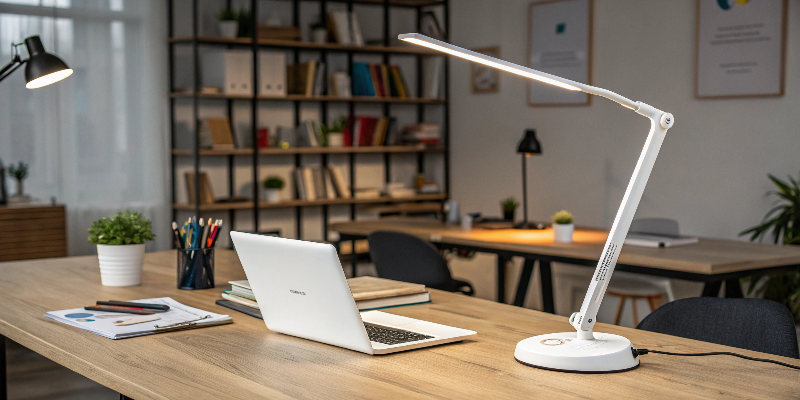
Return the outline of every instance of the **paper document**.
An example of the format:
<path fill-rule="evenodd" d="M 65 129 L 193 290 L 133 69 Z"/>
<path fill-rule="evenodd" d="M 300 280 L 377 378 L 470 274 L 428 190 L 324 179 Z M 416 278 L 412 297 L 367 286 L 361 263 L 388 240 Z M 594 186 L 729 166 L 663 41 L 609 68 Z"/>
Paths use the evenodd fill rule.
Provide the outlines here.
<path fill-rule="evenodd" d="M 195 328 L 230 323 L 232 322 L 230 316 L 206 311 L 184 305 L 168 297 L 134 300 L 132 301 L 138 303 L 161 304 L 168 305 L 171 309 L 166 312 L 153 314 L 159 318 L 151 321 L 132 324 L 114 324 L 118 321 L 131 319 L 135 315 L 116 312 L 88 311 L 82 308 L 47 312 L 45 316 L 60 322 L 112 339 L 120 339 L 157 333 L 163 331 L 157 328 L 194 321 L 183 328 Z"/>

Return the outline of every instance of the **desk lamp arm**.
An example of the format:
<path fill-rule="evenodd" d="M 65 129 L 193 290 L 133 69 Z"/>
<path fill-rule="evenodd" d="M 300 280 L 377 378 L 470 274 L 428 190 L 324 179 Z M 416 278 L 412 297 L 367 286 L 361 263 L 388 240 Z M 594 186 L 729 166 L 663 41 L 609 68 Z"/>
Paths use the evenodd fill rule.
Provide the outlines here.
<path fill-rule="evenodd" d="M 660 149 L 667 132 L 674 125 L 674 118 L 670 113 L 666 113 L 639 101 L 635 111 L 639 114 L 649 118 L 651 122 L 651 127 L 643 149 L 639 158 L 608 237 L 591 282 L 579 312 L 573 313 L 569 320 L 571 325 L 577 330 L 578 339 L 593 339 L 593 327 L 596 322 L 597 313 L 616 265 L 618 257 Z"/>

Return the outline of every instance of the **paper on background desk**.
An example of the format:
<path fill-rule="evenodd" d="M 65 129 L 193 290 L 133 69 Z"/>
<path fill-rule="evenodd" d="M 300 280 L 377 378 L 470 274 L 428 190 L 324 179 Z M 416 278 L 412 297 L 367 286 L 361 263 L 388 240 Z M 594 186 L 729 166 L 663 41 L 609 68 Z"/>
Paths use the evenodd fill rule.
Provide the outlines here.
<path fill-rule="evenodd" d="M 90 311 L 80 308 L 47 312 L 45 316 L 54 320 L 112 339 L 120 339 L 157 333 L 156 326 L 162 326 L 182 323 L 198 319 L 207 316 L 211 316 L 190 327 L 195 328 L 230 323 L 231 319 L 229 315 L 218 314 L 187 306 L 180 303 L 169 297 L 133 300 L 131 302 L 168 305 L 170 310 L 163 313 L 155 313 L 161 319 L 138 324 L 122 326 L 114 326 L 113 321 L 133 315 L 116 312 Z"/>

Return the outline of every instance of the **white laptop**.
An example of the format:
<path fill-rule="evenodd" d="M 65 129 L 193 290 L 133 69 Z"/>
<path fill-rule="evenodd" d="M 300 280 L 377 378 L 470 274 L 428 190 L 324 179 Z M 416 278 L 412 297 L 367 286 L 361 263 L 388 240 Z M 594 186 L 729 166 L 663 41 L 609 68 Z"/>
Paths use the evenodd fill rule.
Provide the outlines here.
<path fill-rule="evenodd" d="M 270 330 L 373 355 L 391 353 L 463 340 L 476 332 L 376 311 L 359 312 L 348 285 L 334 245 L 273 237 L 232 231 L 231 236 L 243 267 L 259 305 L 264 321 Z"/>

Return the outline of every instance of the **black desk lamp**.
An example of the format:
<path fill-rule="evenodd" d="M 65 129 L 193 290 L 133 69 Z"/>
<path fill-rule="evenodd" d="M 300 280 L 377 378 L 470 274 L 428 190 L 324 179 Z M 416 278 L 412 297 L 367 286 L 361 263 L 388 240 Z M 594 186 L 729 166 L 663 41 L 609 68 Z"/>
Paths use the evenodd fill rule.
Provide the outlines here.
<path fill-rule="evenodd" d="M 541 155 L 542 153 L 541 146 L 536 137 L 536 130 L 530 129 L 525 131 L 525 135 L 518 145 L 517 152 L 522 154 L 522 173 L 523 195 L 523 221 L 519 224 L 515 226 L 515 229 L 543 229 L 545 228 L 544 224 L 528 222 L 527 182 L 526 165 L 526 158 L 533 154 Z"/>
<path fill-rule="evenodd" d="M 17 49 L 22 43 L 16 44 L 12 43 L 12 61 L 0 69 L 0 82 L 12 73 L 23 64 L 27 64 L 25 70 L 26 88 L 31 89 L 39 88 L 60 81 L 74 73 L 59 57 L 45 52 L 44 47 L 38 35 L 25 38 L 24 43 L 28 51 L 29 58 L 22 60 Z"/>

